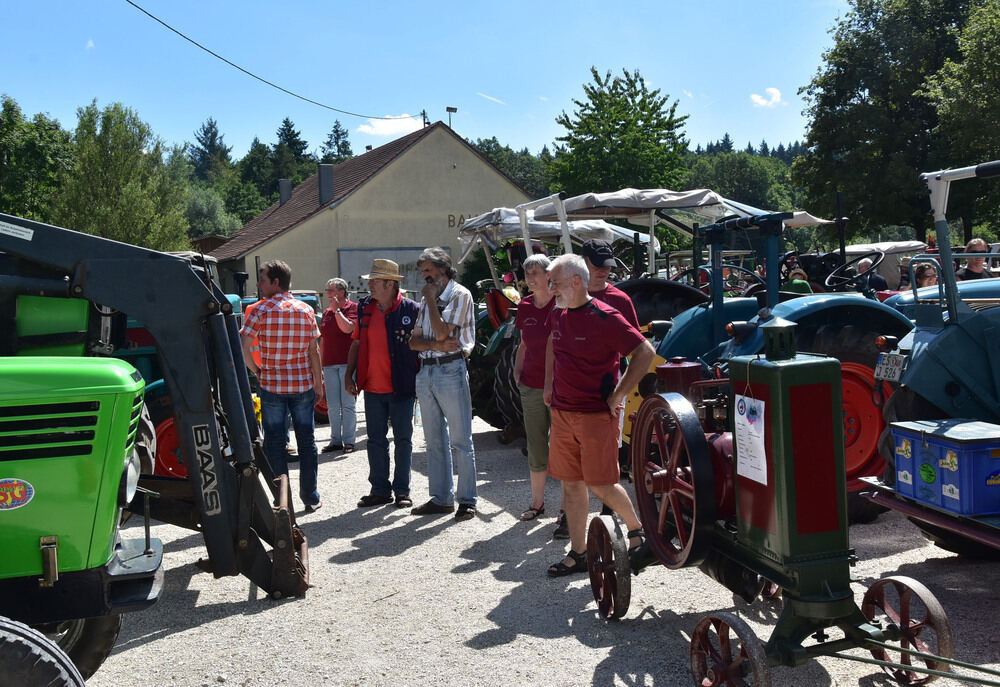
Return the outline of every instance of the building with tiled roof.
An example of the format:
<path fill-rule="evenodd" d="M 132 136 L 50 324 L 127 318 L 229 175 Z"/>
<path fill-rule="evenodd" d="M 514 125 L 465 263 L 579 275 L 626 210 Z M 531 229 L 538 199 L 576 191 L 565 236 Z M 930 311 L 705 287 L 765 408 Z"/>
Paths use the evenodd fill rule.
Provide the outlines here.
<path fill-rule="evenodd" d="M 338 276 L 348 281 L 353 291 L 368 289 L 360 277 L 368 272 L 374 258 L 388 258 L 398 262 L 407 278 L 403 287 L 417 291 L 423 285 L 414 261 L 426 246 L 442 246 L 458 258 L 458 228 L 463 219 L 494 207 L 518 205 L 530 199 L 526 192 L 441 121 L 336 165 L 320 165 L 318 172 L 291 189 L 285 181 L 280 200 L 245 225 L 225 243 L 209 253 L 217 258 L 223 290 L 236 291 L 233 273 L 249 272 L 249 292 L 253 294 L 257 265 L 272 259 L 282 259 L 292 267 L 292 288 L 323 292 L 328 279 Z"/>

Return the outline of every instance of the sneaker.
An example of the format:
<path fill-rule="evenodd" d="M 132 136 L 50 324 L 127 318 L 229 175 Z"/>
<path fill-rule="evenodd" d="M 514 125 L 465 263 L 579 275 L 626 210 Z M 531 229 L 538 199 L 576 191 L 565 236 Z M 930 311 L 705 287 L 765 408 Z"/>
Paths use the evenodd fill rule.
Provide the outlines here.
<path fill-rule="evenodd" d="M 313 504 L 305 504 L 305 513 L 312 513 L 317 511 L 322 508 L 322 501 L 318 501 L 317 503 Z"/>
<path fill-rule="evenodd" d="M 477 510 L 475 504 L 460 503 L 458 509 L 454 516 L 456 520 L 461 521 L 472 519 L 477 514 Z"/>
<path fill-rule="evenodd" d="M 553 533 L 553 539 L 569 539 L 570 536 L 565 512 L 561 510 L 557 520 L 557 525 Z"/>
<path fill-rule="evenodd" d="M 432 500 L 430 500 L 419 506 L 412 508 L 410 512 L 413 515 L 427 515 L 452 513 L 455 509 L 454 505 L 443 505 L 436 503 Z"/>

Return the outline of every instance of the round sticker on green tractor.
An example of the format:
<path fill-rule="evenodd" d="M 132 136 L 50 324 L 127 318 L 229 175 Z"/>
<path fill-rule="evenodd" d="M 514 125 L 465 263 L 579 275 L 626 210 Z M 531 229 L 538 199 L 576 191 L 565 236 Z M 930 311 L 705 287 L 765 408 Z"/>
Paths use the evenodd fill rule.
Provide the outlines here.
<path fill-rule="evenodd" d="M 936 470 L 934 466 L 924 462 L 920 467 L 919 472 L 922 480 L 928 484 L 933 484 L 936 480 Z"/>

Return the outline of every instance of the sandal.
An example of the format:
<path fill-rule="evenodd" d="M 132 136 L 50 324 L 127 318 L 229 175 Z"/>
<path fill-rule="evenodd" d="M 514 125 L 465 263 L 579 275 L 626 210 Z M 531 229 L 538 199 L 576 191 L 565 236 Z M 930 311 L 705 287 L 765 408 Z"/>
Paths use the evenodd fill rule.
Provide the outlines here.
<path fill-rule="evenodd" d="M 354 444 L 344 444 L 344 445 L 342 450 L 344 454 L 351 453 L 354 451 Z"/>
<path fill-rule="evenodd" d="M 548 568 L 547 573 L 548 577 L 560 577 L 585 572 L 587 571 L 587 556 L 586 552 L 576 552 L 570 549 L 566 556 L 574 561 L 573 566 L 567 566 L 562 560 L 554 564 Z"/>
<path fill-rule="evenodd" d="M 395 507 L 399 508 L 408 507 L 412 507 L 413 503 L 409 495 L 397 495 L 395 499 Z"/>
<path fill-rule="evenodd" d="M 545 511 L 543 503 L 541 506 L 537 507 L 532 506 L 521 513 L 520 518 L 521 521 L 529 521 L 534 519 L 541 515 L 543 515 Z"/>
<path fill-rule="evenodd" d="M 628 557 L 630 566 L 634 574 L 638 575 L 639 571 L 646 567 L 655 561 L 655 556 L 645 537 L 644 530 L 642 527 L 627 532 L 628 541 L 636 537 L 639 541 L 638 545 L 628 547 Z"/>

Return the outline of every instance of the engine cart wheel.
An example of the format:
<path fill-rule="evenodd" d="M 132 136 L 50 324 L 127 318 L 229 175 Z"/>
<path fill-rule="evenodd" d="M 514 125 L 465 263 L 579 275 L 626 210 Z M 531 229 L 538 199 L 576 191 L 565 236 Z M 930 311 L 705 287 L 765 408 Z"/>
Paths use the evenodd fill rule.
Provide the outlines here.
<path fill-rule="evenodd" d="M 0 617 L 0 672 L 3 676 L 4 684 L 17 685 L 23 687 L 85 687 L 84 679 L 70 658 L 58 645 L 41 633 L 23 624 L 4 617 Z"/>
<path fill-rule="evenodd" d="M 895 637 L 887 643 L 898 643 L 901 648 L 951 658 L 953 654 L 953 639 L 949 621 L 940 603 L 924 585 L 912 578 L 901 576 L 893 576 L 879 580 L 866 591 L 861 608 L 863 614 L 869 620 L 880 620 L 883 628 L 897 628 Z M 936 676 L 923 674 L 908 670 L 906 666 L 912 666 L 915 658 L 930 669 L 948 671 L 948 665 L 902 653 L 895 655 L 882 647 L 870 649 L 872 656 L 878 660 L 891 661 L 899 665 L 883 668 L 890 678 L 902 685 L 922 685 L 935 680 Z"/>
<path fill-rule="evenodd" d="M 715 488 L 708 446 L 702 426 L 691 403 L 679 393 L 653 394 L 643 402 L 634 425 L 631 445 L 634 483 L 638 509 L 648 542 L 655 555 L 668 567 L 673 569 L 700 564 L 708 551 L 710 530 L 715 517 Z"/>
<path fill-rule="evenodd" d="M 89 679 L 98 669 L 110 654 L 116 642 L 121 629 L 122 618 L 119 614 L 82 619 L 75 619 L 34 626 L 42 632 L 70 657 L 84 679 Z"/>
<path fill-rule="evenodd" d="M 690 655 L 690 664 L 694 684 L 700 687 L 771 687 L 771 675 L 764 646 L 745 622 L 736 615 L 724 611 L 715 615 L 702 618 L 692 632 Z"/>
<path fill-rule="evenodd" d="M 588 530 L 587 542 L 588 568 L 592 590 L 601 617 L 607 620 L 619 619 L 627 613 L 630 601 L 630 589 L 631 583 L 627 541 L 616 519 L 609 515 L 600 515 L 592 518 Z"/>
<path fill-rule="evenodd" d="M 505 426 L 505 421 L 493 392 L 493 381 L 498 363 L 499 357 L 495 352 L 487 356 L 479 352 L 479 345 L 468 361 L 468 368 L 470 391 L 473 413 L 495 428 L 503 430 Z"/>

